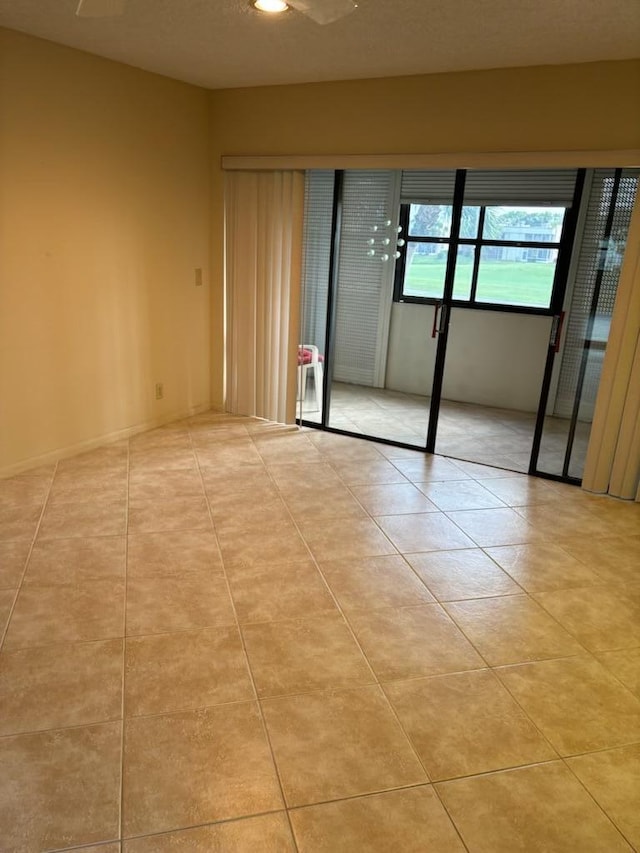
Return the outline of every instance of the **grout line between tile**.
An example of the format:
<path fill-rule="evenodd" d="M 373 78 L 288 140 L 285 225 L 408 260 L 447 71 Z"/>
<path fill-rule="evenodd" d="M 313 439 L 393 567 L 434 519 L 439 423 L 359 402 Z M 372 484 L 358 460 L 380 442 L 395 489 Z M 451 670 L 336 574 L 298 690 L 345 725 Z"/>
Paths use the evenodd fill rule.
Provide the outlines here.
<path fill-rule="evenodd" d="M 359 641 L 347 616 L 321 570 L 320 565 L 308 545 L 297 522 L 293 517 L 287 505 L 287 510 L 296 529 L 301 537 L 320 576 L 350 632 L 353 640 L 370 670 L 374 683 L 365 687 L 370 687 L 375 685 L 384 698 L 387 706 L 396 721 L 419 765 L 423 770 L 428 783 L 430 779 L 429 774 L 409 737 L 400 721 L 396 712 L 384 691 L 380 681 L 369 659 Z M 341 688 L 346 690 L 353 689 L 364 689 L 365 685 L 352 688 Z M 356 501 L 357 499 L 349 487 L 345 484 L 346 488 L 350 491 Z M 369 513 L 362 507 L 366 514 L 370 518 Z M 390 543 L 396 552 L 395 546 Z M 274 486 L 278 487 L 274 480 Z M 335 467 L 329 462 L 332 468 Z M 268 475 L 273 479 L 272 475 Z"/>
<path fill-rule="evenodd" d="M 42 507 L 38 521 L 36 525 L 28 552 L 23 568 L 18 586 L 15 591 L 14 599 L 8 613 L 5 625 L 0 638 L 0 653 L 3 649 L 4 645 L 11 621 L 26 574 L 31 557 L 48 503 L 58 466 L 56 461 Z"/>
<path fill-rule="evenodd" d="M 285 808 L 266 811 L 208 822 L 177 827 L 178 828 L 140 835 L 122 836 L 119 842 L 123 844 L 127 842 L 150 838 L 158 838 L 176 833 L 226 825 L 231 825 L 255 818 L 259 818 L 272 815 L 287 814 L 286 806 Z M 68 850 L 85 849 L 83 848 L 65 848 L 64 850 L 56 851 L 56 853 L 64 853 Z M 106 842 L 100 842 L 101 845 Z"/>
<path fill-rule="evenodd" d="M 125 553 L 124 558 L 125 562 L 123 614 L 122 623 L 123 638 L 122 643 L 122 668 L 121 691 L 121 747 L 120 780 L 119 815 L 118 833 L 120 840 L 123 836 L 125 793 L 124 777 L 125 773 L 125 750 L 126 744 L 125 737 L 126 685 L 126 653 L 128 586 L 128 568 L 129 546 L 128 536 L 129 532 L 129 519 L 131 464 L 131 455 L 130 440 L 127 440 L 127 463 L 126 467 L 127 473 L 126 481 L 127 485 L 125 504 Z"/>
<path fill-rule="evenodd" d="M 220 545 L 209 501 L 206 498 L 207 509 L 222 562 L 227 592 L 234 615 L 236 628 L 241 642 L 244 658 L 259 714 L 263 733 L 268 746 L 274 771 L 277 781 L 293 844 L 296 850 L 298 849 L 287 806 L 287 802 L 280 772 L 275 756 L 274 751 L 263 710 L 259 697 L 251 664 L 240 624 L 234 599 L 232 595 L 231 588 L 223 554 Z M 204 489 L 205 484 L 198 456 L 195 453 L 196 463 Z M 251 441 L 254 447 L 256 442 Z M 190 440 L 193 444 L 191 433 Z M 247 435 L 251 436 L 247 429 Z"/>
<path fill-rule="evenodd" d="M 376 687 L 384 698 L 387 707 L 391 713 L 418 763 L 425 775 L 426 783 L 430 783 L 430 776 L 426 767 L 412 741 L 409 737 L 395 709 L 384 691 L 382 684 L 358 639 L 347 615 L 344 611 L 322 572 L 319 564 L 307 543 L 296 521 L 289 511 L 293 523 L 306 546 L 312 560 L 329 593 L 333 599 L 349 630 L 354 641 L 370 670 Z M 368 689 L 372 685 L 355 688 L 342 688 L 346 689 Z M 369 518 L 371 517 L 367 511 L 363 508 Z M 351 489 L 347 487 L 352 494 Z"/>
<path fill-rule="evenodd" d="M 629 845 L 632 851 L 635 849 L 631 839 L 627 837 L 622 829 L 618 824 L 613 815 L 608 813 L 591 792 L 582 780 L 573 769 L 566 759 L 576 756 L 563 756 L 561 759 L 564 766 L 572 775 L 577 781 L 597 808 L 602 814 L 615 828 L 620 835 Z M 607 750 L 594 750 L 594 752 L 603 752 Z"/>
<path fill-rule="evenodd" d="M 336 606 L 338 612 L 344 620 L 349 629 L 355 643 L 371 671 L 372 677 L 374 680 L 371 685 L 358 685 L 354 687 L 327 688 L 323 690 L 304 691 L 300 693 L 292 694 L 282 694 L 276 697 L 259 697 L 251 665 L 245 644 L 241 626 L 236 609 L 235 602 L 232 594 L 225 560 L 220 550 L 216 527 L 214 523 L 208 499 L 207 502 L 207 507 L 217 545 L 221 556 L 223 570 L 228 594 L 232 607 L 235 619 L 234 626 L 238 632 L 242 645 L 244 657 L 252 687 L 254 698 L 250 699 L 239 700 L 232 702 L 220 703 L 210 707 L 219 707 L 222 705 L 253 704 L 257 704 L 260 713 L 260 717 L 264 734 L 270 751 L 275 772 L 280 788 L 283 805 L 283 809 L 277 809 L 260 814 L 271 814 L 283 812 L 287 815 L 291 835 L 294 845 L 297 844 L 292 825 L 289 816 L 289 811 L 295 810 L 309 806 L 297 806 L 289 808 L 285 797 L 282 781 L 271 742 L 262 706 L 262 702 L 267 699 L 287 698 L 296 695 L 304 695 L 322 693 L 327 691 L 363 689 L 376 686 L 385 698 L 386 702 L 411 748 L 415 754 L 418 761 L 423 768 L 425 772 L 426 779 L 429 780 L 429 775 L 425 766 L 417 754 L 412 742 L 401 723 L 395 709 L 385 693 L 384 685 L 393 681 L 409 681 L 426 678 L 437 678 L 455 673 L 442 673 L 424 676 L 418 676 L 408 679 L 394 679 L 390 681 L 381 681 L 377 676 L 358 640 L 352 627 L 347 612 L 341 607 L 318 563 L 314 555 L 308 545 L 299 525 L 293 517 L 286 502 L 285 505 L 294 527 L 304 543 L 307 551 L 309 552 L 310 558 Z M 120 777 L 120 803 L 119 826 L 119 835 L 121 839 L 123 835 L 124 805 L 124 764 L 125 730 L 124 726 L 126 706 L 126 625 L 127 618 L 126 613 L 127 593 L 128 571 L 128 537 L 129 533 L 128 524 L 128 513 L 130 498 L 130 494 L 129 490 L 131 473 L 129 443 L 127 443 L 127 488 L 125 500 L 125 505 L 127 511 L 125 525 L 125 571 L 123 627 L 122 646 L 122 689 L 121 712 L 121 754 Z M 35 531 L 31 541 L 27 557 L 24 564 L 18 588 L 17 588 L 7 621 L 7 625 L 2 636 L 2 644 L 4 644 L 8 630 L 8 627 L 15 608 L 19 593 L 22 588 L 31 558 L 32 552 L 35 545 L 46 509 L 49 504 L 55 478 L 58 469 L 57 464 L 53 472 Z M 452 818 L 441 799 L 435 783 L 426 782 L 414 785 L 402 786 L 395 788 L 385 789 L 367 794 L 358 794 L 348 797 L 341 797 L 334 800 L 329 800 L 326 802 L 338 802 L 345 800 L 357 799 L 390 790 L 401 790 L 407 788 L 415 788 L 430 784 L 457 831 L 457 827 L 455 822 Z M 243 418 L 242 423 L 246 430 L 248 436 L 257 450 L 262 460 L 262 466 L 268 475 L 279 495 L 283 496 L 262 455 L 258 444 L 255 439 L 261 435 L 260 431 L 256 430 L 254 434 L 250 433 Z M 560 760 L 568 767 L 566 759 L 575 756 L 560 756 L 556 759 L 551 759 L 545 762 L 537 762 L 533 765 L 518 765 L 512 768 L 501 768 L 497 770 L 488 771 L 481 773 L 472 774 L 468 777 L 455 777 L 455 779 L 472 778 L 521 768 L 538 764 L 545 764 Z M 206 495 L 203 473 L 197 454 L 193 439 L 193 434 L 187 425 L 189 440 L 191 445 L 204 494 Z M 512 697 L 525 716 L 533 725 L 543 738 L 549 745 L 554 753 L 558 753 L 555 749 L 517 700 L 499 678 L 500 683 Z M 480 659 L 486 662 L 484 658 L 479 652 L 460 627 L 447 612 L 445 606 L 446 602 L 442 602 L 436 599 L 435 603 L 445 612 L 456 627 L 480 656 Z M 491 666 L 486 663 L 486 669 L 492 672 L 498 677 L 498 670 L 507 666 L 522 666 L 538 662 L 536 661 L 524 661 L 516 664 L 508 664 L 496 666 Z M 187 633 L 200 630 L 204 630 L 205 628 L 197 629 L 184 629 L 180 631 L 165 631 L 147 635 L 136 635 L 134 639 L 145 636 L 154 636 L 158 634 Z M 247 815 L 241 817 L 200 825 L 205 826 L 214 825 L 218 823 L 229 823 L 251 817 L 260 816 L 258 815 Z M 88 726 L 98 725 L 109 722 L 115 722 L 115 720 L 100 720 L 99 722 L 93 723 L 86 723 L 76 726 L 68 726 L 62 728 L 85 728 Z M 180 710 L 187 711 L 196 709 L 184 708 L 186 709 L 178 709 L 158 714 L 146 714 L 137 716 L 162 716 L 174 713 L 180 713 Z M 344 483 L 345 488 L 347 489 L 362 508 L 366 518 L 372 518 L 354 494 L 350 486 Z M 431 591 L 426 583 L 419 576 L 408 563 L 404 555 L 400 554 L 406 564 L 427 590 Z M 337 470 L 339 463 L 332 461 L 330 457 L 323 457 L 323 462 L 328 465 L 339 474 Z M 81 641 L 77 642 L 84 643 L 106 642 L 117 638 L 108 637 Z M 571 659 L 577 656 L 582 656 L 583 652 L 578 652 L 573 655 L 564 655 L 559 658 L 555 657 L 542 659 L 545 660 Z M 584 648 L 584 655 L 588 656 L 599 663 L 598 659 L 595 654 Z M 81 850 L 94 845 L 88 844 L 64 849 L 69 850 Z M 543 610 L 566 631 L 570 634 L 564 626 L 557 620 L 543 606 Z M 593 750 L 581 754 L 588 754 L 608 751 L 612 748 L 601 749 Z M 93 538 L 117 538 L 116 534 L 106 534 L 100 537 L 90 537 Z M 389 459 L 378 451 L 381 458 L 391 463 L 395 467 L 393 460 Z M 402 606 L 405 608 L 424 606 L 423 604 L 410 604 Z M 27 732 L 21 732 L 16 735 L 6 735 L 1 739 L 27 734 Z M 487 596 L 479 600 L 485 600 L 488 598 L 503 598 L 509 596 Z M 539 604 L 526 590 L 522 591 L 531 600 Z M 472 481 L 479 482 L 474 476 L 466 474 L 466 477 Z M 222 629 L 229 626 L 205 626 L 209 628 Z M 62 537 L 59 539 L 72 540 L 83 537 Z M 154 833 L 149 836 L 137 836 L 140 837 L 152 837 L 158 835 L 164 835 L 164 833 Z M 607 672 L 619 681 L 608 668 L 601 664 Z M 292 617 L 296 619 L 314 618 L 303 615 L 299 617 Z M 180 532 L 190 528 L 183 528 L 181 527 L 172 532 Z M 438 785 L 442 782 L 452 781 L 454 780 L 438 780 Z M 159 533 L 171 532 L 163 528 Z M 608 817 L 610 816 L 597 804 L 604 814 Z M 274 622 L 281 622 L 287 620 L 267 620 Z M 27 649 L 33 648 L 37 648 L 40 646 L 28 646 Z M 631 695 L 636 695 L 628 688 L 626 688 Z M 395 553 L 398 553 L 392 542 L 391 543 Z M 66 645 L 66 644 L 54 643 L 49 645 Z M 477 670 L 482 671 L 485 667 L 478 667 Z M 186 829 L 194 827 L 180 827 L 180 829 Z M 311 805 L 320 805 L 321 803 L 308 804 Z M 459 549 L 443 549 L 446 550 L 461 550 Z M 36 731 L 51 731 L 50 729 Z M 382 531 L 386 538 L 390 538 Z M 371 484 L 374 485 L 387 485 L 385 484 Z M 480 549 L 485 553 L 485 548 Z M 316 446 L 310 441 L 310 445 Z M 475 670 L 463 670 L 466 671 L 477 671 Z M 469 537 L 473 542 L 473 537 Z M 460 599 L 466 601 L 470 599 Z M 255 623 L 245 623 L 248 624 L 257 624 Z M 576 774 L 571 771 L 575 777 Z M 612 818 L 608 819 L 613 822 Z M 317 448 L 321 454 L 321 450 Z M 483 481 L 479 481 L 481 485 Z M 595 803 L 595 798 L 592 797 Z M 505 573 L 510 576 L 508 572 Z"/>

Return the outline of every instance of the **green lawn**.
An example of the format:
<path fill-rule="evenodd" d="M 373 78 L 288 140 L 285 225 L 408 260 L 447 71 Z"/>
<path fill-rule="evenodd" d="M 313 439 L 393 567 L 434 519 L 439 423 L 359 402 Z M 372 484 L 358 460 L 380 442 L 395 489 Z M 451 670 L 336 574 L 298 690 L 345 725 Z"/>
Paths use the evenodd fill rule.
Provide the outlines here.
<path fill-rule="evenodd" d="M 476 300 L 481 302 L 498 303 L 535 307 L 548 307 L 556 264 L 507 261 L 482 261 L 479 271 Z M 441 298 L 446 264 L 446 256 L 439 257 L 414 255 L 409 272 L 405 279 L 404 295 Z M 458 260 L 454 290 L 454 299 L 468 299 L 473 265 L 470 258 Z"/>

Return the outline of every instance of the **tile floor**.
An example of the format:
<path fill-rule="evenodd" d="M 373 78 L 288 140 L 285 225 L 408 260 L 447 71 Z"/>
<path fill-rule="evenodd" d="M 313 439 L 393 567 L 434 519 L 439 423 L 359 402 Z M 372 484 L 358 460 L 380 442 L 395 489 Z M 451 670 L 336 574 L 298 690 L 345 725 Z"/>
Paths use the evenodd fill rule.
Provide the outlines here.
<path fill-rule="evenodd" d="M 640 848 L 640 506 L 500 470 L 314 431 L 209 413 L 0 482 L 0 614 L 3 643 L 0 655 L 0 850 L 18 853 L 80 849 L 94 853 L 158 853 L 184 851 L 339 853 L 445 851 L 609 853 Z"/>
<path fill-rule="evenodd" d="M 526 473 L 529 467 L 536 419 L 535 414 L 443 400 L 439 415 L 436 453 L 443 455 Z M 333 382 L 329 425 L 334 428 L 409 444 L 425 446 L 430 402 L 431 398 L 376 388 Z M 562 475 L 569 425 L 569 420 L 548 416 L 542 440 L 537 470 Z M 569 470 L 571 477 L 582 478 L 591 424 L 579 422 L 577 426 Z M 317 423 L 321 422 L 321 412 L 317 410 L 311 381 L 301 410 L 303 419 Z"/>

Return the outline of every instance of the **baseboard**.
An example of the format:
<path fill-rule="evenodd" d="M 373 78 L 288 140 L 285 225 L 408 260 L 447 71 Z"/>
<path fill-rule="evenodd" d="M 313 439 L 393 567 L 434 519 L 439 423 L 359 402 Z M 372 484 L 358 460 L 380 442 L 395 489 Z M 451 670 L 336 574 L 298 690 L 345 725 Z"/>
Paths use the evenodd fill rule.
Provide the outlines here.
<path fill-rule="evenodd" d="M 166 414 L 134 426 L 112 432 L 93 439 L 87 440 L 33 457 L 0 469 L 0 479 L 16 475 L 36 468 L 55 463 L 60 460 L 110 444 L 114 443 L 138 434 L 184 418 L 189 417 L 211 410 L 211 405 L 206 403 L 173 413 Z"/>

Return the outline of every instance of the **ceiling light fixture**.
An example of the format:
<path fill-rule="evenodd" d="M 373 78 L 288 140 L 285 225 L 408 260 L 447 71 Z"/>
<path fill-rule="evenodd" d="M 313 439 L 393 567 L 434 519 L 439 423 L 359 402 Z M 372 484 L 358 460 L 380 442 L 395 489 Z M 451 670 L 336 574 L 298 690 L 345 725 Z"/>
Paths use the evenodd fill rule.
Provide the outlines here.
<path fill-rule="evenodd" d="M 273 14 L 281 13 L 286 11 L 290 8 L 285 0 L 251 0 L 250 5 L 258 11 Z"/>

